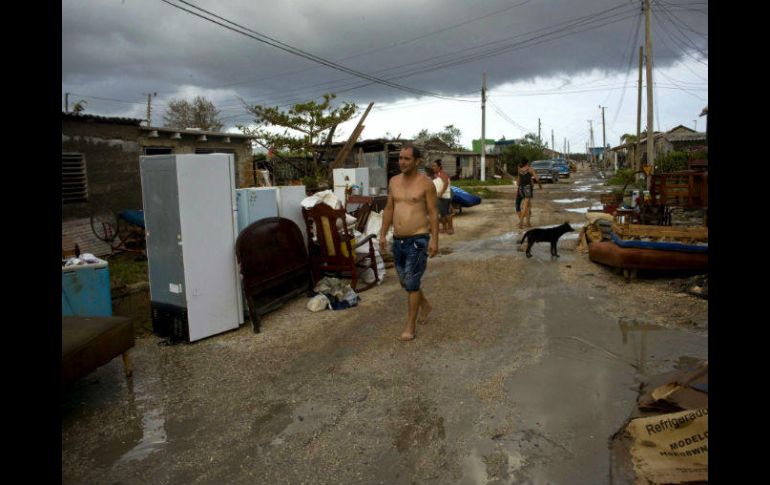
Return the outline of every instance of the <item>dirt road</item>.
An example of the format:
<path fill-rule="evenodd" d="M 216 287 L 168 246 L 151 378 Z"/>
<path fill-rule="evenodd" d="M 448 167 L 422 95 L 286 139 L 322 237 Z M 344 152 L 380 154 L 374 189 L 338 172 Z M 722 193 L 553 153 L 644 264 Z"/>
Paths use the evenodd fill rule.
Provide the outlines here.
<path fill-rule="evenodd" d="M 708 301 L 674 291 L 668 279 L 642 279 L 629 283 L 575 251 L 576 234 L 559 242 L 560 259 L 550 260 L 548 244 L 536 244 L 531 260 L 515 249 L 520 232 L 512 212 L 514 187 L 492 187 L 500 198 L 487 200 L 455 218 L 456 235 L 440 237 L 441 254 L 430 261 L 422 287 L 435 308 L 428 323 L 418 326 L 415 342 L 397 342 L 406 315 L 406 298 L 390 268 L 384 284 L 362 294 L 360 306 L 342 311 L 308 312 L 302 297 L 265 317 L 257 336 L 248 326 L 189 345 L 160 346 L 156 337 L 140 338 L 134 351 L 135 376 L 126 383 L 119 358 L 76 383 L 62 401 L 62 483 L 318 484 L 379 483 L 388 484 L 625 483 L 612 475 L 608 439 L 632 412 L 640 382 L 649 375 L 687 366 L 708 356 Z M 533 225 L 550 225 L 570 221 L 577 229 L 605 186 L 587 170 L 535 192 Z"/>

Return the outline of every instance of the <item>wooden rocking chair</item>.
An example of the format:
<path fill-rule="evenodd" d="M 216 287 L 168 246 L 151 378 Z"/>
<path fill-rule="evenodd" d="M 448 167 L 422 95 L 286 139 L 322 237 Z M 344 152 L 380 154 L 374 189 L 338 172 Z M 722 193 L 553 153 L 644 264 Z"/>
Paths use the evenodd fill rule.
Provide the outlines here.
<path fill-rule="evenodd" d="M 302 212 L 306 225 L 308 238 L 312 277 L 314 286 L 320 280 L 323 273 L 333 273 L 351 277 L 351 288 L 358 292 L 365 291 L 375 285 L 379 279 L 373 239 L 375 235 L 369 235 L 359 241 L 355 241 L 353 235 L 349 233 L 346 222 L 346 212 L 344 208 L 334 209 L 322 202 L 309 209 L 303 208 Z M 375 277 L 374 281 L 357 289 L 358 277 L 357 268 L 372 268 Z M 369 244 L 367 254 L 356 255 L 355 249 L 363 246 Z"/>

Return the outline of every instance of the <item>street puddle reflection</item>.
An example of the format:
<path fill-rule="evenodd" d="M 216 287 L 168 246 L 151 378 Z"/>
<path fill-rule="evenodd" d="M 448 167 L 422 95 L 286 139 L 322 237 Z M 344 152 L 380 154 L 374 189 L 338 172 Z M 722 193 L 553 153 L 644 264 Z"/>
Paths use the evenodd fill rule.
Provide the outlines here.
<path fill-rule="evenodd" d="M 118 461 L 120 463 L 125 463 L 131 461 L 144 459 L 167 443 L 167 436 L 165 428 L 165 419 L 163 411 L 161 408 L 152 407 L 152 402 L 142 383 L 138 382 L 135 386 L 129 384 L 129 391 L 133 401 L 142 415 L 142 437 L 138 443 L 131 449 L 122 455 Z"/>

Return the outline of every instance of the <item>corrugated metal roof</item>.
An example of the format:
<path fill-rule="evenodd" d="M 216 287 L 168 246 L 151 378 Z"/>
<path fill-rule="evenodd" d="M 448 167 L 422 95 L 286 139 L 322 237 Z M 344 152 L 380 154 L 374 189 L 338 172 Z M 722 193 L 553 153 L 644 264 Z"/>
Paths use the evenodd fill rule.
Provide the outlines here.
<path fill-rule="evenodd" d="M 88 122 L 97 122 L 115 124 L 135 125 L 137 126 L 145 120 L 119 117 L 108 117 L 89 114 L 79 114 L 71 112 L 62 112 L 62 119 L 65 119 Z"/>
<path fill-rule="evenodd" d="M 184 129 L 165 127 L 142 126 L 140 130 L 147 131 L 155 131 L 169 133 L 179 133 L 191 135 L 202 135 L 215 136 L 230 137 L 244 139 L 253 139 L 253 136 L 235 133 L 220 132 L 189 129 Z"/>

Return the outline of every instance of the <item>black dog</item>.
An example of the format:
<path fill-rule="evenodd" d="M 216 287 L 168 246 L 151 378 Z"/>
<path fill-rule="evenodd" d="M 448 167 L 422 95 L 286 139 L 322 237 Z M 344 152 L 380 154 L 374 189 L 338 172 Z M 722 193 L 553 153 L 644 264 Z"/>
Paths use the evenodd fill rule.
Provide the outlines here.
<path fill-rule="evenodd" d="M 526 255 L 528 258 L 533 256 L 530 251 L 533 244 L 537 242 L 550 242 L 551 246 L 551 256 L 559 257 L 557 250 L 557 243 L 559 238 L 565 233 L 574 231 L 567 221 L 564 224 L 550 228 L 537 228 L 527 231 L 519 242 L 521 245 L 526 239 L 528 243 L 526 250 Z"/>

